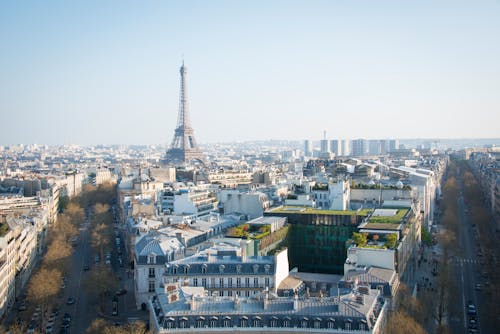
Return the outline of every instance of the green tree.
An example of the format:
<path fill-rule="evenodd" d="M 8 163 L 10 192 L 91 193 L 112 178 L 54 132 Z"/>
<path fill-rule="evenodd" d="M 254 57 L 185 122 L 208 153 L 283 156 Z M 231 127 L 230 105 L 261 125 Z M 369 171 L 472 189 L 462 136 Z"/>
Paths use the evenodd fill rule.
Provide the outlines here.
<path fill-rule="evenodd" d="M 367 243 L 367 239 L 368 235 L 367 233 L 363 233 L 353 232 L 352 238 L 354 242 L 357 246 L 362 247 L 366 245 Z"/>
<path fill-rule="evenodd" d="M 431 234 L 425 226 L 424 225 L 421 229 L 421 238 L 424 243 L 428 246 L 430 246 L 432 243 L 432 236 Z"/>
<path fill-rule="evenodd" d="M 385 246 L 390 249 L 394 249 L 398 240 L 398 235 L 394 233 L 393 233 L 386 235 L 386 239 Z"/>

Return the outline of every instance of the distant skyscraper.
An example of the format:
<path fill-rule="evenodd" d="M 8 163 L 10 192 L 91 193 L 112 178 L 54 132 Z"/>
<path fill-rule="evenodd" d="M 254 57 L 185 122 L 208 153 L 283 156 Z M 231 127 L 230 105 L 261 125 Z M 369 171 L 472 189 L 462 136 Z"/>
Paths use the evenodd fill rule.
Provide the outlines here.
<path fill-rule="evenodd" d="M 368 143 L 368 154 L 371 155 L 380 155 L 382 151 L 381 146 L 381 141 L 379 140 L 369 140 Z"/>
<path fill-rule="evenodd" d="M 178 118 L 177 127 L 175 130 L 174 137 L 171 146 L 166 153 L 166 160 L 169 162 L 188 162 L 193 160 L 197 160 L 201 162 L 204 160 L 203 154 L 198 147 L 195 140 L 193 130 L 190 123 L 187 97 L 186 82 L 187 69 L 183 63 L 180 69 L 181 81 Z"/>
<path fill-rule="evenodd" d="M 388 150 L 388 140 L 380 140 L 381 155 L 382 154 L 384 155 L 387 154 Z"/>
<path fill-rule="evenodd" d="M 324 139 L 320 140 L 320 153 L 330 153 L 329 142 L 326 138 L 326 131 L 324 131 L 323 138 Z"/>
<path fill-rule="evenodd" d="M 330 151 L 335 154 L 336 158 L 337 156 L 341 156 L 343 155 L 342 151 L 341 142 L 340 140 L 331 140 L 330 143 Z"/>
<path fill-rule="evenodd" d="M 399 141 L 394 139 L 390 140 L 389 139 L 389 144 L 388 146 L 389 152 L 399 148 Z"/>
<path fill-rule="evenodd" d="M 311 157 L 313 153 L 313 146 L 311 141 L 309 140 L 304 140 L 304 156 L 309 157 Z"/>
<path fill-rule="evenodd" d="M 351 153 L 351 141 L 348 139 L 343 139 L 345 140 L 341 140 L 341 145 L 342 151 L 341 155 L 344 156 L 349 156 Z"/>
<path fill-rule="evenodd" d="M 352 156 L 362 156 L 366 155 L 366 140 L 364 139 L 357 139 L 352 141 Z"/>

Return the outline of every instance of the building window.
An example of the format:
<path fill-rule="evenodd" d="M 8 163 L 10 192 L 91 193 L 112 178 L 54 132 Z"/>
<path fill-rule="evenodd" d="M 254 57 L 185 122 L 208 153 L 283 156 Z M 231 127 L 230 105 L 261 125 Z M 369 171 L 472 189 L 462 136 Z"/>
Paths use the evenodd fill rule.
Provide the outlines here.
<path fill-rule="evenodd" d="M 245 316 L 244 318 L 241 318 L 240 321 L 240 327 L 247 327 L 248 325 L 248 320 Z"/>
<path fill-rule="evenodd" d="M 319 320 L 315 320 L 313 324 L 314 328 L 318 329 L 321 328 L 321 321 Z"/>
<path fill-rule="evenodd" d="M 210 277 L 210 287 L 212 288 L 216 287 L 216 279 L 212 277 L 211 279 Z"/>
<path fill-rule="evenodd" d="M 198 285 L 198 278 L 194 278 L 193 281 L 193 286 L 197 287 Z"/>
<path fill-rule="evenodd" d="M 359 326 L 359 330 L 363 330 L 364 332 L 365 328 L 365 324 L 364 323 L 360 323 Z"/>
<path fill-rule="evenodd" d="M 245 296 L 248 297 L 250 296 L 250 291 L 248 290 L 245 291 Z"/>
<path fill-rule="evenodd" d="M 213 328 L 216 327 L 217 327 L 217 320 L 216 318 L 212 318 L 211 320 L 210 318 L 209 327 Z"/>
<path fill-rule="evenodd" d="M 345 329 L 347 330 L 351 330 L 351 323 L 350 322 L 346 322 L 345 325 Z"/>
<path fill-rule="evenodd" d="M 189 266 L 185 266 L 184 269 L 184 274 L 188 274 L 188 272 Z"/>
<path fill-rule="evenodd" d="M 261 327 L 261 319 L 259 318 L 254 318 L 253 321 L 253 327 Z"/>
<path fill-rule="evenodd" d="M 265 272 L 268 273 L 269 273 L 270 269 L 270 265 L 265 265 Z"/>
<path fill-rule="evenodd" d="M 223 321 L 223 327 L 231 327 L 231 319 L 229 318 L 225 318 Z"/>
<path fill-rule="evenodd" d="M 183 319 L 179 322 L 179 327 L 182 328 L 186 328 L 188 327 L 188 323 L 187 320 Z"/>
<path fill-rule="evenodd" d="M 335 322 L 333 320 L 329 320 L 327 323 L 327 328 L 330 329 L 334 329 L 335 327 Z"/>
<path fill-rule="evenodd" d="M 300 323 L 300 327 L 303 328 L 307 328 L 308 324 L 308 323 L 307 319 L 302 319 Z"/>
<path fill-rule="evenodd" d="M 177 267 L 173 267 L 173 274 L 177 274 Z"/>
<path fill-rule="evenodd" d="M 269 287 L 269 281 L 270 283 L 269 277 L 266 277 L 265 280 L 265 287 Z"/>
<path fill-rule="evenodd" d="M 170 329 L 174 328 L 174 322 L 170 320 L 168 322 L 167 320 L 166 327 L 166 328 Z"/>
<path fill-rule="evenodd" d="M 148 264 L 156 264 L 156 256 L 153 254 L 152 254 L 148 256 Z"/>
<path fill-rule="evenodd" d="M 224 273 L 225 266 L 224 265 L 220 265 L 219 267 L 219 271 L 221 274 Z"/>
<path fill-rule="evenodd" d="M 196 327 L 200 328 L 204 327 L 205 322 L 204 319 L 200 318 L 196 321 Z"/>
<path fill-rule="evenodd" d="M 148 292 L 153 293 L 151 292 L 155 292 L 155 282 L 154 280 L 150 280 L 148 286 Z"/>
<path fill-rule="evenodd" d="M 232 288 L 232 278 L 230 278 L 232 277 L 228 278 L 228 287 L 231 288 Z"/>
<path fill-rule="evenodd" d="M 250 279 L 251 278 L 247 277 L 245 279 L 245 287 L 250 287 Z"/>
<path fill-rule="evenodd" d="M 228 290 L 227 294 L 230 298 L 231 296 L 232 298 L 233 292 L 232 290 Z"/>
<path fill-rule="evenodd" d="M 155 268 L 149 268 L 149 276 L 150 278 L 154 278 L 155 276 Z"/>
<path fill-rule="evenodd" d="M 206 270 L 207 270 L 206 266 L 202 266 L 201 272 L 203 273 L 201 274 L 206 274 Z"/>
<path fill-rule="evenodd" d="M 221 288 L 224 287 L 224 278 L 219 278 L 219 285 Z"/>
<path fill-rule="evenodd" d="M 202 278 L 202 286 L 206 288 L 207 286 L 207 282 L 206 278 Z"/>
<path fill-rule="evenodd" d="M 258 263 L 257 265 L 256 263 L 253 267 L 253 269 L 254 273 L 258 273 L 259 267 Z"/>
<path fill-rule="evenodd" d="M 283 327 L 290 327 L 290 319 L 286 318 L 288 319 L 284 319 L 283 322 Z"/>
<path fill-rule="evenodd" d="M 255 277 L 254 280 L 254 287 L 258 287 L 259 286 L 258 281 L 258 277 Z"/>
<path fill-rule="evenodd" d="M 236 280 L 236 282 L 237 288 L 241 288 L 241 279 L 239 276 Z"/>
<path fill-rule="evenodd" d="M 237 265 L 236 267 L 236 271 L 239 275 L 241 272 L 242 266 L 241 265 Z"/>
<path fill-rule="evenodd" d="M 274 318 L 270 320 L 270 327 L 278 327 L 278 320 Z"/>

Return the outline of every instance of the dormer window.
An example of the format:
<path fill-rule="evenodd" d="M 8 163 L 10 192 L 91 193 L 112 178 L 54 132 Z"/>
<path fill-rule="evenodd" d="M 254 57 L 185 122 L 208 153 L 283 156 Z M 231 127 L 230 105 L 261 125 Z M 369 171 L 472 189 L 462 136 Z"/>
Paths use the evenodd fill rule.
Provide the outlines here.
<path fill-rule="evenodd" d="M 156 264 L 156 256 L 155 254 L 152 254 L 148 255 L 148 262 L 146 263 L 151 264 Z"/>
<path fill-rule="evenodd" d="M 205 266 L 204 264 L 201 269 L 201 273 L 204 274 L 206 274 L 207 268 L 206 264 Z"/>
<path fill-rule="evenodd" d="M 265 266 L 265 272 L 268 273 L 269 273 L 270 269 L 270 265 L 268 264 L 266 265 Z"/>
<path fill-rule="evenodd" d="M 259 267 L 258 263 L 257 265 L 256 263 L 253 267 L 253 269 L 254 273 L 258 273 Z"/>
<path fill-rule="evenodd" d="M 239 275 L 241 272 L 242 266 L 241 265 L 237 265 L 236 267 L 236 271 Z"/>
<path fill-rule="evenodd" d="M 220 265 L 219 267 L 219 271 L 221 274 L 224 273 L 225 266 L 224 265 Z"/>
<path fill-rule="evenodd" d="M 184 267 L 184 274 L 188 274 L 189 268 L 189 266 L 187 265 L 185 266 Z"/>

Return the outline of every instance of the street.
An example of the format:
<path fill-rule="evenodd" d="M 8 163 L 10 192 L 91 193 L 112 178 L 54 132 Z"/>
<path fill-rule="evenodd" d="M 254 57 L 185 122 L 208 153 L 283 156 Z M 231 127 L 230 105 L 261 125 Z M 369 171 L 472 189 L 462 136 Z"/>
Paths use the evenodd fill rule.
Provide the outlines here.
<path fill-rule="evenodd" d="M 79 227 L 78 236 L 73 244 L 74 250 L 71 256 L 71 261 L 67 275 L 61 283 L 61 292 L 56 303 L 60 312 L 56 318 L 53 327 L 58 331 L 63 322 L 63 315 L 67 313 L 71 316 L 70 324 L 64 333 L 84 333 L 93 321 L 99 317 L 106 319 L 113 324 L 124 324 L 133 319 L 147 320 L 147 312 L 137 310 L 133 290 L 134 286 L 133 275 L 129 275 L 128 261 L 126 251 L 121 241 L 119 249 L 122 254 L 118 254 L 118 246 L 116 242 L 112 242 L 113 247 L 110 258 L 111 260 L 109 265 L 119 278 L 120 285 L 118 289 L 125 289 L 117 298 L 117 315 L 112 316 L 112 303 L 113 293 L 104 299 L 104 313 L 98 314 L 98 300 L 89 294 L 89 287 L 84 285 L 87 277 L 96 267 L 94 259 L 95 255 L 92 250 L 90 230 L 92 217 L 91 209 L 87 208 L 85 214 L 85 222 Z M 118 239 L 123 240 L 122 231 L 115 220 L 113 227 Z M 13 321 L 17 310 L 13 310 L 9 323 Z M 24 314 L 25 318 L 30 319 L 31 314 Z M 122 257 L 121 265 L 117 258 Z M 104 264 L 104 258 L 99 261 Z M 111 237 L 115 241 L 115 234 Z"/>
<path fill-rule="evenodd" d="M 455 257 L 451 261 L 457 277 L 456 283 L 459 296 L 459 303 L 460 309 L 454 308 L 459 313 L 449 319 L 449 324 L 453 333 L 466 333 L 469 328 L 469 323 L 472 318 L 467 313 L 469 303 L 474 304 L 480 317 L 481 316 L 480 301 L 476 292 L 475 287 L 478 282 L 477 275 L 480 271 L 480 262 L 477 256 L 477 251 L 475 243 L 475 235 L 469 218 L 467 214 L 463 196 L 461 195 L 457 198 L 458 210 L 458 229 L 457 234 L 460 247 L 460 253 Z M 463 190 L 463 185 L 459 181 L 459 185 Z"/>

